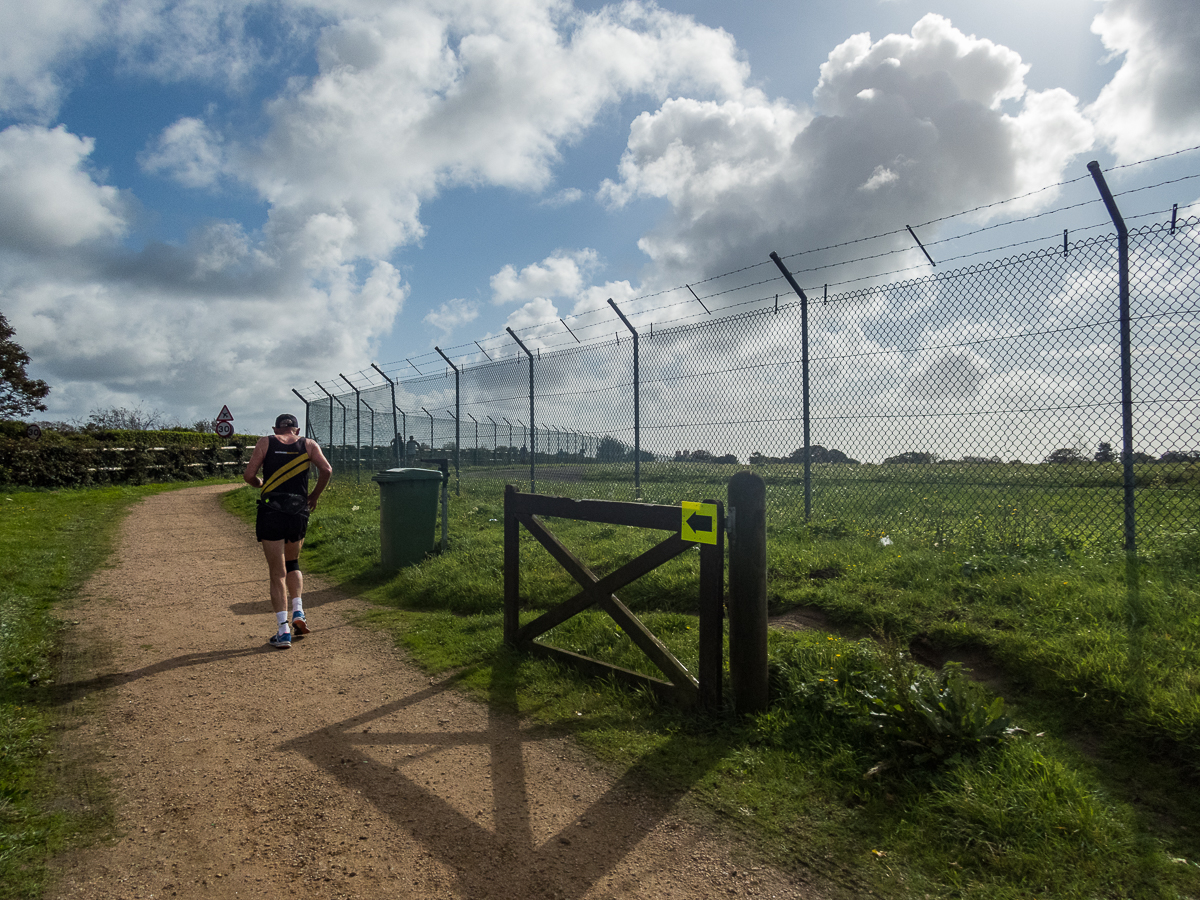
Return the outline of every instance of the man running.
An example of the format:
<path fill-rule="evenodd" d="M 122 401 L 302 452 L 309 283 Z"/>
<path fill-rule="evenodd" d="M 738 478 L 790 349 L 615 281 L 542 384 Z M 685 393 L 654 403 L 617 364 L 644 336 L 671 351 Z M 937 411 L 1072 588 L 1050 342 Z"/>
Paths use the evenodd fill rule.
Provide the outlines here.
<path fill-rule="evenodd" d="M 302 594 L 303 581 L 298 559 L 306 532 L 309 514 L 315 507 L 332 474 L 332 468 L 315 441 L 299 436 L 298 420 L 288 413 L 277 417 L 272 436 L 260 437 L 243 475 L 245 483 L 261 489 L 256 520 L 256 538 L 262 545 L 269 569 L 271 603 L 277 618 L 277 632 L 268 643 L 283 650 L 291 647 L 293 630 L 299 636 L 310 632 L 303 609 Z M 310 494 L 308 487 L 309 466 L 317 467 L 318 476 L 317 484 Z M 288 621 L 288 599 L 290 595 L 292 612 L 291 628 Z"/>

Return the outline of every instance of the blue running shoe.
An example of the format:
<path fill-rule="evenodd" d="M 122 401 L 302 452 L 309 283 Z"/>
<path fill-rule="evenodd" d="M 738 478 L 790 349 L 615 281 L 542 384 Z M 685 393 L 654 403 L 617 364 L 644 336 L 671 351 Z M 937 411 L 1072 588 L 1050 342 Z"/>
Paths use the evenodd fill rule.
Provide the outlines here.
<path fill-rule="evenodd" d="M 311 630 L 306 623 L 305 615 L 303 611 L 296 611 L 292 617 L 292 631 L 297 636 L 301 636 L 309 634 Z"/>
<path fill-rule="evenodd" d="M 292 645 L 292 635 L 289 633 L 277 633 L 269 639 L 269 643 L 273 646 L 279 649 L 290 649 Z"/>

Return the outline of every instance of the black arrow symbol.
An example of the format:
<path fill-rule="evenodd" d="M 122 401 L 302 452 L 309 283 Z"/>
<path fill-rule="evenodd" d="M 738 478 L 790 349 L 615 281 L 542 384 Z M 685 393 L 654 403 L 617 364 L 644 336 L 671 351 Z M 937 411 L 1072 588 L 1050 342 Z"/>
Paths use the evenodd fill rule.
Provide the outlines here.
<path fill-rule="evenodd" d="M 697 512 L 693 512 L 686 521 L 687 527 L 695 533 L 706 532 L 712 532 L 714 529 L 714 516 L 708 515 L 707 516 L 701 515 Z M 698 519 L 706 524 L 702 527 L 695 524 Z"/>

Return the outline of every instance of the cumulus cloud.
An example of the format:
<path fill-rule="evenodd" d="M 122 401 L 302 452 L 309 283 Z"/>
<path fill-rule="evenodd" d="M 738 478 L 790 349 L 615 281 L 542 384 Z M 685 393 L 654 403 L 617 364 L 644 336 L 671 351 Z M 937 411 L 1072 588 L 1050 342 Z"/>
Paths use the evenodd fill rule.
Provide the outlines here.
<path fill-rule="evenodd" d="M 139 156 L 139 163 L 144 171 L 168 175 L 187 187 L 202 188 L 212 186 L 219 177 L 223 164 L 223 152 L 218 139 L 203 121 L 191 117 L 185 117 L 178 120 L 164 130 L 153 145 Z"/>
<path fill-rule="evenodd" d="M 61 64 L 97 38 L 101 31 L 103 22 L 100 8 L 94 4 L 81 4 L 68 0 L 48 0 L 31 4 L 22 0 L 3 0 L 0 4 L 0 94 L 0 112 L 22 119 L 44 123 L 56 114 L 69 79 L 60 68 Z"/>
<path fill-rule="evenodd" d="M 64 129 L 13 125 L 0 132 L 0 246 L 35 251 L 48 251 L 121 234 L 126 226 L 122 198 L 115 188 L 96 183 L 86 169 L 87 160 L 93 150 L 94 141 L 71 134 Z"/>
<path fill-rule="evenodd" d="M 478 302 L 461 299 L 452 299 L 441 304 L 439 308 L 429 311 L 422 320 L 432 325 L 442 331 L 446 337 L 459 327 L 477 319 L 479 315 L 479 306 Z"/>
<path fill-rule="evenodd" d="M 312 80 L 277 97 L 268 107 L 270 127 L 260 144 L 242 148 L 237 173 L 272 205 L 270 231 L 282 237 L 304 230 L 308 219 L 325 216 L 345 217 L 348 227 L 342 238 L 343 256 L 383 256 L 423 235 L 420 206 L 447 186 L 487 184 L 535 192 L 549 187 L 562 144 L 580 138 L 603 108 L 637 93 L 661 97 L 684 91 L 723 97 L 740 95 L 748 72 L 730 35 L 652 6 L 632 2 L 584 14 L 556 0 L 469 0 L 453 5 L 419 0 L 354 11 L 322 30 L 318 48 L 319 72 Z"/>
<path fill-rule="evenodd" d="M 888 35 L 875 42 L 866 34 L 855 35 L 834 49 L 822 66 L 811 112 L 748 90 L 735 100 L 673 99 L 634 121 L 617 180 L 604 184 L 601 197 L 618 206 L 637 196 L 663 197 L 670 203 L 670 215 L 639 243 L 669 280 L 687 280 L 742 265 L 747 258 L 764 258 L 768 251 L 819 246 L 1013 196 L 1056 180 L 1069 161 L 1092 145 L 1092 129 L 1073 96 L 1063 90 L 1029 91 L 1023 81 L 1027 68 L 1015 51 L 957 30 L 946 18 L 930 13 L 906 35 Z M 1044 203 L 1053 198 L 1047 193 L 1029 202 Z"/>
<path fill-rule="evenodd" d="M 500 304 L 542 297 L 571 297 L 583 288 L 587 276 L 599 266 L 598 254 L 594 250 L 586 248 L 575 252 L 560 251 L 538 263 L 531 264 L 518 272 L 513 265 L 506 265 L 490 279 L 494 303 Z"/>
<path fill-rule="evenodd" d="M 1093 22 L 1092 29 L 1112 53 L 1123 58 L 1119 69 L 1088 110 L 1102 139 L 1110 145 L 1121 161 L 1130 161 L 1172 151 L 1200 143 L 1200 60 L 1195 49 L 1200 45 L 1200 20 L 1194 0 L 1109 0 Z"/>

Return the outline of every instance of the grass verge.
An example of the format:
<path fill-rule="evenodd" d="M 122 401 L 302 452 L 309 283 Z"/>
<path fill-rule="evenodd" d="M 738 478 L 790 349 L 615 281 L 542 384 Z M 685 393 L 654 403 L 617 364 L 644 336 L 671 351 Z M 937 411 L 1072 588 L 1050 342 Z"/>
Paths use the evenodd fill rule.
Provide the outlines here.
<path fill-rule="evenodd" d="M 144 485 L 46 491 L 15 488 L 0 491 L 0 727 L 0 900 L 28 900 L 42 896 L 47 876 L 46 859 L 88 838 L 109 822 L 109 812 L 103 803 L 72 802 L 77 773 L 61 763 L 54 729 L 62 714 L 54 700 L 65 631 L 71 624 L 61 618 L 63 602 L 73 599 L 86 579 L 108 557 L 118 523 L 131 504 L 148 495 L 184 485 Z"/>
<path fill-rule="evenodd" d="M 657 705 L 649 695 L 582 678 L 554 664 L 508 652 L 501 644 L 502 540 L 500 493 L 468 484 L 451 502 L 451 552 L 388 577 L 378 568 L 378 497 L 376 485 L 337 480 L 325 495 L 306 542 L 305 570 L 326 573 L 379 606 L 366 620 L 391 630 L 418 663 L 433 673 L 456 670 L 463 689 L 571 733 L 599 756 L 644 775 L 647 783 L 689 793 L 779 861 L 818 872 L 852 896 L 869 890 L 896 897 L 1200 898 L 1200 811 L 1188 762 L 1196 717 L 1188 686 L 1198 670 L 1193 558 L 1185 546 L 1150 558 L 1130 577 L 1122 559 L 1060 552 L 1002 553 L 1003 540 L 981 533 L 948 549 L 899 535 L 890 543 L 846 529 L 777 523 L 772 531 L 772 599 L 778 609 L 798 603 L 818 607 L 844 628 L 888 636 L 883 642 L 812 632 L 772 632 L 773 700 L 770 710 L 753 718 L 687 715 Z M 623 598 L 685 663 L 695 656 L 694 559 L 686 555 L 622 591 Z M 915 666 L 903 648 L 914 636 L 993 652 L 1007 673 L 1006 706 L 950 669 L 938 674 Z M 556 520 L 550 526 L 598 572 L 610 571 L 642 551 L 654 535 Z M 550 633 L 555 645 L 653 673 L 606 616 L 584 614 Z M 568 577 L 533 541 L 522 549 L 522 593 L 528 617 L 574 592 Z M 252 515 L 253 493 L 239 490 L 227 498 L 232 509 Z M 1162 663 L 1149 661 L 1169 634 L 1182 648 Z M 1085 697 L 1095 685 L 1107 685 L 1104 698 Z M 1128 652 L 1141 634 L 1141 656 Z"/>

